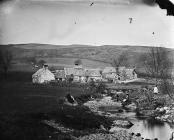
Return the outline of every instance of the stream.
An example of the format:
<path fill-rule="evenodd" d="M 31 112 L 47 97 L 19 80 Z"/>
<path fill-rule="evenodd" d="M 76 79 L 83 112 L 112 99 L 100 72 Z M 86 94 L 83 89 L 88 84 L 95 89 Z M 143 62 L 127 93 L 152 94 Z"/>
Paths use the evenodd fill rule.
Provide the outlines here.
<path fill-rule="evenodd" d="M 132 133 L 140 133 L 143 138 L 146 139 L 151 139 L 158 138 L 158 140 L 169 140 L 171 136 L 171 133 L 174 132 L 174 125 L 173 127 L 168 124 L 169 123 L 162 122 L 155 120 L 149 119 L 149 117 L 137 116 L 135 111 L 129 109 L 125 109 L 118 107 L 110 107 L 106 106 L 108 107 L 103 107 L 99 108 L 101 111 L 108 112 L 112 114 L 117 115 L 117 116 L 125 118 L 125 117 L 134 124 L 134 125 L 127 130 Z M 120 112 L 117 110 L 122 109 L 123 111 L 124 112 Z"/>

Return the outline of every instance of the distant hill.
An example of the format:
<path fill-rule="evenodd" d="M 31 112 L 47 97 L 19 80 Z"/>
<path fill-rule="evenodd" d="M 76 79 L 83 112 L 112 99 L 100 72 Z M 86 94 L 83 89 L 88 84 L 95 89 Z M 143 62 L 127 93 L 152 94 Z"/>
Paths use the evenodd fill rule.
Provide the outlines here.
<path fill-rule="evenodd" d="M 66 60 L 66 64 L 69 65 L 73 63 L 72 60 L 79 58 L 81 59 L 90 60 L 90 64 L 92 61 L 96 64 L 97 61 L 102 63 L 98 63 L 99 67 L 103 62 L 103 66 L 108 63 L 111 63 L 113 58 L 115 58 L 119 56 L 122 52 L 127 52 L 128 62 L 131 66 L 140 66 L 142 65 L 139 59 L 141 55 L 148 52 L 150 48 L 151 47 L 143 46 L 138 46 L 118 45 L 108 45 L 98 46 L 78 45 L 60 45 L 40 44 L 13 44 L 9 45 L 1 45 L 0 47 L 2 48 L 6 48 L 10 49 L 13 53 L 14 58 L 20 60 L 24 60 L 30 57 L 34 57 L 38 59 L 45 59 L 51 63 L 59 63 L 58 59 L 60 58 L 61 59 L 61 63 L 63 63 L 63 58 L 67 59 Z M 171 52 L 171 58 L 174 54 L 174 50 L 172 49 L 167 49 Z M 50 62 L 53 61 L 54 59 L 54 62 Z M 94 65 L 96 65 L 95 64 L 91 64 Z"/>

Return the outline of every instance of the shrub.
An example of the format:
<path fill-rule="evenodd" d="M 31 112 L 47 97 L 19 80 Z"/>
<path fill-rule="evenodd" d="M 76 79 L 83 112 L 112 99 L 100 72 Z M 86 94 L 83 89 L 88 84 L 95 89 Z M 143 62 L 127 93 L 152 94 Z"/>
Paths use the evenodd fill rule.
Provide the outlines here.
<path fill-rule="evenodd" d="M 164 106 L 166 103 L 166 98 L 164 97 L 155 97 L 153 100 L 154 106 L 155 108 Z"/>
<path fill-rule="evenodd" d="M 103 94 L 106 89 L 106 85 L 102 82 L 101 82 L 97 84 L 96 88 L 96 92 L 99 93 Z"/>
<path fill-rule="evenodd" d="M 90 100 L 91 96 L 91 94 L 83 94 L 77 97 L 75 97 L 75 98 L 78 103 L 78 104 L 82 104 Z"/>

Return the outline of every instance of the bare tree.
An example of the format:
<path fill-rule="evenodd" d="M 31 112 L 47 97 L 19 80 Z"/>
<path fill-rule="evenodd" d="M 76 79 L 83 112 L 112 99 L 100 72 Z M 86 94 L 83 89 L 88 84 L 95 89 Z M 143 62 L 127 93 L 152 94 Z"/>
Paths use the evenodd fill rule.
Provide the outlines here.
<path fill-rule="evenodd" d="M 3 70 L 5 77 L 7 76 L 8 71 L 11 66 L 13 57 L 11 51 L 7 50 L 9 49 L 3 49 L 5 50 L 0 49 L 0 65 L 2 70 Z"/>
<path fill-rule="evenodd" d="M 119 67 L 121 66 L 125 66 L 127 63 L 128 57 L 127 59 L 127 54 L 128 53 L 124 52 L 122 53 L 116 58 L 114 58 L 111 64 L 114 68 L 115 66 L 116 72 L 116 74 L 119 75 Z"/>
<path fill-rule="evenodd" d="M 145 67 L 145 69 L 148 75 L 149 74 L 152 78 L 153 76 L 156 80 L 157 83 L 157 79 L 162 78 L 166 78 L 171 76 L 171 70 L 172 62 L 169 57 L 169 53 L 166 48 L 158 47 L 154 47 L 152 48 L 151 48 L 149 52 L 143 56 L 141 56 L 141 60 L 143 60 L 143 63 Z"/>
<path fill-rule="evenodd" d="M 157 84 L 159 80 L 160 84 L 160 87 L 162 91 L 162 92 L 167 94 L 172 98 L 173 98 L 173 94 L 172 96 L 174 90 L 173 89 L 172 71 L 173 65 L 172 59 L 170 57 L 169 52 L 166 48 L 158 47 L 154 47 L 150 49 L 150 51 L 144 56 L 140 56 L 144 59 L 140 59 L 144 61 L 144 65 L 147 73 L 152 77 L 156 79 L 156 84 Z"/>
<path fill-rule="evenodd" d="M 37 62 L 39 66 L 43 66 L 46 62 L 45 60 L 40 60 Z"/>

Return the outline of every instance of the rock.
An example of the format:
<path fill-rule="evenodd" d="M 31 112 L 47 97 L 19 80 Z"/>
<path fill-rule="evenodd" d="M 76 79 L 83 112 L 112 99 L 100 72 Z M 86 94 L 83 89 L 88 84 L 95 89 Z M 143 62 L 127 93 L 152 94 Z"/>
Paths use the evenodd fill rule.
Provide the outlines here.
<path fill-rule="evenodd" d="M 161 109 L 158 107 L 157 106 L 156 111 L 159 111 Z"/>
<path fill-rule="evenodd" d="M 155 112 L 154 110 L 139 110 L 138 113 L 139 115 L 148 116 L 153 116 Z"/>
<path fill-rule="evenodd" d="M 164 115 L 164 117 L 162 118 L 166 119 L 170 116 L 168 115 Z"/>
<path fill-rule="evenodd" d="M 163 107 L 164 110 L 168 110 L 170 108 L 168 107 Z"/>
<path fill-rule="evenodd" d="M 155 119 L 160 120 L 160 117 L 158 116 L 156 117 L 155 118 Z"/>
<path fill-rule="evenodd" d="M 170 123 L 174 123 L 174 109 L 173 111 L 171 107 L 164 107 L 159 109 L 164 112 L 162 113 L 157 114 L 157 116 L 155 117 L 157 120 L 164 121 Z"/>
<path fill-rule="evenodd" d="M 134 134 L 132 131 L 131 135 L 133 136 Z"/>
<path fill-rule="evenodd" d="M 113 122 L 113 126 L 116 126 L 124 128 L 129 128 L 134 124 L 129 121 L 125 120 L 116 120 L 114 121 Z"/>
<path fill-rule="evenodd" d="M 130 104 L 125 107 L 131 110 L 136 110 L 137 108 L 137 107 L 135 103 L 132 103 Z"/>
<path fill-rule="evenodd" d="M 124 128 L 120 128 L 120 127 L 115 126 L 113 127 L 108 131 L 111 133 L 118 132 L 116 131 L 122 130 L 126 130 Z"/>
<path fill-rule="evenodd" d="M 132 135 L 125 130 L 119 130 L 117 131 L 116 131 L 112 134 L 104 134 L 100 133 L 87 135 L 82 137 L 79 137 L 78 140 L 131 140 L 129 139 L 134 140 L 142 140 L 141 137 L 132 136 Z"/>
<path fill-rule="evenodd" d="M 58 123 L 57 123 L 53 120 L 43 120 L 43 123 L 53 128 L 62 132 L 63 133 L 70 133 L 74 132 L 74 130 L 63 126 L 62 124 Z"/>
<path fill-rule="evenodd" d="M 121 109 L 118 110 L 119 114 L 120 113 L 124 111 Z"/>
<path fill-rule="evenodd" d="M 165 111 L 164 108 L 160 108 L 159 110 L 160 112 L 164 112 Z"/>
<path fill-rule="evenodd" d="M 106 115 L 113 115 L 111 113 L 107 112 Z"/>
<path fill-rule="evenodd" d="M 100 125 L 100 129 L 106 131 L 106 128 L 102 125 Z"/>
<path fill-rule="evenodd" d="M 171 112 L 170 111 L 168 108 L 166 111 L 167 114 Z"/>
<path fill-rule="evenodd" d="M 136 136 L 139 137 L 142 135 L 139 133 L 137 133 Z"/>

